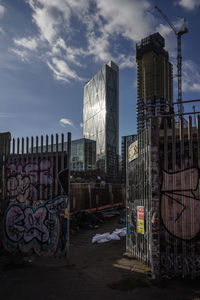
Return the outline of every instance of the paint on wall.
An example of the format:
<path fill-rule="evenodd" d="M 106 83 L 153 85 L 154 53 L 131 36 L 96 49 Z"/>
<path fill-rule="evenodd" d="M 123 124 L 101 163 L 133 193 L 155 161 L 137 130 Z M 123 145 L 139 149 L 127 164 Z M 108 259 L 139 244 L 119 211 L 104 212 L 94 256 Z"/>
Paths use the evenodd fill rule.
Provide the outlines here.
<path fill-rule="evenodd" d="M 4 215 L 4 245 L 5 249 L 11 252 L 17 250 L 24 252 L 28 252 L 32 250 L 38 254 L 44 253 L 47 254 L 66 254 L 68 235 L 68 219 L 69 215 L 68 208 L 68 203 L 69 199 L 66 193 L 65 195 L 55 194 L 58 190 L 65 192 L 63 182 L 68 187 L 68 176 L 63 177 L 63 181 L 60 182 L 53 166 L 53 157 L 44 158 L 42 157 L 29 155 L 24 157 L 22 156 L 8 158 L 7 165 L 7 198 L 6 207 Z M 59 175 L 61 171 L 57 169 Z"/>
<path fill-rule="evenodd" d="M 46 247 L 56 249 L 58 243 L 60 232 L 59 217 L 67 207 L 68 201 L 68 196 L 62 195 L 51 200 L 45 201 L 41 204 L 37 206 L 33 207 L 28 205 L 23 206 L 18 203 L 10 205 L 7 209 L 5 213 L 4 222 L 4 229 L 6 244 L 16 245 L 14 246 L 20 245 L 20 250 L 30 250 L 31 248 L 40 250 L 40 246 Z"/>
<path fill-rule="evenodd" d="M 28 201 L 37 201 L 41 197 L 42 200 L 47 200 L 51 195 L 51 188 L 54 183 L 53 172 L 52 160 L 49 158 L 44 158 L 42 159 L 38 159 L 34 162 L 26 162 L 20 161 L 12 162 L 8 162 L 7 167 L 7 194 L 9 202 L 13 202 L 17 201 L 19 203 L 25 203 Z"/>

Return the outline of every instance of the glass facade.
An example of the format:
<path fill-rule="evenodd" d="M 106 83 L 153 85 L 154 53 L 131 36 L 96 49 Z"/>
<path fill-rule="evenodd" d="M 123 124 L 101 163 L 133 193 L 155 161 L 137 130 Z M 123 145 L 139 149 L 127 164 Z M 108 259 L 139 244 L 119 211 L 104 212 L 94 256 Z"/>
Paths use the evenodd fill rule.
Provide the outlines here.
<path fill-rule="evenodd" d="M 71 141 L 71 170 L 74 171 L 83 171 L 92 170 L 96 168 L 96 142 L 93 140 L 83 138 Z M 62 151 L 62 143 L 58 143 L 58 152 Z M 68 152 L 67 151 L 67 142 L 64 142 L 64 151 Z M 53 144 L 53 152 L 56 152 L 56 144 Z M 51 152 L 51 145 L 48 145 L 48 152 Z M 42 152 L 41 151 L 41 147 L 39 145 L 38 149 L 38 153 Z M 44 144 L 43 148 L 43 152 L 46 152 L 46 147 Z M 33 153 L 36 153 L 36 147 L 33 148 Z"/>
<path fill-rule="evenodd" d="M 83 133 L 84 137 L 96 141 L 96 158 L 97 168 L 104 170 L 109 175 L 113 177 L 117 175 L 118 165 L 118 147 L 119 143 L 118 139 L 119 129 L 118 130 L 119 124 L 118 118 L 119 112 L 118 87 L 118 68 L 111 60 L 108 64 L 104 65 L 100 71 L 85 85 L 84 90 L 83 126 Z"/>

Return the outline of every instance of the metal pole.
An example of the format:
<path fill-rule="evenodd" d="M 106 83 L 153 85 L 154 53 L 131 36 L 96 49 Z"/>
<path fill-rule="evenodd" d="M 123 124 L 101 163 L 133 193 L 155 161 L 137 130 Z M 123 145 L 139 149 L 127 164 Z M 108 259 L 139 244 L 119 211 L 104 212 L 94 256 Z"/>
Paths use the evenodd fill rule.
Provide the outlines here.
<path fill-rule="evenodd" d="M 70 240 L 70 199 L 70 169 L 71 153 L 71 132 L 68 132 L 67 139 L 67 161 L 68 177 L 68 198 L 69 196 L 68 203 L 68 208 L 67 206 L 68 212 L 68 219 L 67 226 L 68 232 L 67 249 L 67 259 L 69 262 L 69 256 Z"/>

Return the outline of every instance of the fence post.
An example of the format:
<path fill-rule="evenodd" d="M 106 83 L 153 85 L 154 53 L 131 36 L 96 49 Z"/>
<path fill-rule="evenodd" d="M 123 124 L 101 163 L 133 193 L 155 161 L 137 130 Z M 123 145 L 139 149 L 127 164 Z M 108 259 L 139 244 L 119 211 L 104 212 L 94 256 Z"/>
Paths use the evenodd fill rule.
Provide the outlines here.
<path fill-rule="evenodd" d="M 2 226 L 4 210 L 5 199 L 6 193 L 5 189 L 6 185 L 6 172 L 5 167 L 6 157 L 10 152 L 10 148 L 11 134 L 8 132 L 4 133 L 0 133 L 0 252 L 2 249 L 2 242 L 3 234 L 2 230 L 3 226 Z"/>
<path fill-rule="evenodd" d="M 68 198 L 69 196 L 68 205 L 68 225 L 67 223 L 68 232 L 67 249 L 67 260 L 69 260 L 69 255 L 70 239 L 70 235 L 69 237 L 70 233 L 70 199 L 71 201 L 70 196 L 70 170 L 71 154 L 71 132 L 68 132 L 67 139 L 67 160 L 68 176 Z"/>
<path fill-rule="evenodd" d="M 151 237 L 151 262 L 152 278 L 154 279 L 160 277 L 160 195 L 160 191 L 159 182 L 160 178 L 159 157 L 159 135 L 158 122 L 157 118 L 152 118 L 150 122 L 150 128 L 149 126 L 150 134 L 150 159 L 151 191 L 151 205 L 150 203 L 151 211 L 151 233 L 150 231 Z M 156 227 L 154 223 L 154 222 L 156 222 Z"/>

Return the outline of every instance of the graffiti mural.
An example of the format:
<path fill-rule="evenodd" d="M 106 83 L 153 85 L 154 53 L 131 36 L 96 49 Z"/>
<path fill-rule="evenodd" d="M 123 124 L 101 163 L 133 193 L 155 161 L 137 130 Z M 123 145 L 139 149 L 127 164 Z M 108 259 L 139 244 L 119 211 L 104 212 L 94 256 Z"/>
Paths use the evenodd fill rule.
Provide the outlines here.
<path fill-rule="evenodd" d="M 6 162 L 6 208 L 4 212 L 4 219 L 3 223 L 4 233 L 4 245 L 5 249 L 11 252 L 17 249 L 21 252 L 26 252 L 33 251 L 41 256 L 41 253 L 50 254 L 55 254 L 59 252 L 59 254 L 66 255 L 68 236 L 69 231 L 68 224 L 69 213 L 68 210 L 68 189 L 69 173 L 64 162 L 60 165 L 58 155 L 57 159 L 53 156 L 44 157 L 30 154 L 31 155 L 11 155 Z"/>
<path fill-rule="evenodd" d="M 8 207 L 5 214 L 4 223 L 4 231 L 7 243 L 20 244 L 24 247 L 29 246 L 29 250 L 31 241 L 32 243 L 31 247 L 36 248 L 39 246 L 44 245 L 55 248 L 59 238 L 59 229 L 58 222 L 60 215 L 62 215 L 67 207 L 68 201 L 68 197 L 64 195 L 65 196 L 59 196 L 51 200 L 45 201 L 40 205 L 35 207 L 27 206 L 22 206 L 18 204 L 13 204 Z"/>
<path fill-rule="evenodd" d="M 200 208 L 199 185 L 199 178 L 200 170 L 196 167 L 181 170 L 174 172 L 170 172 L 162 171 L 161 201 L 161 217 L 164 225 L 168 232 L 178 238 L 185 240 L 189 240 L 193 239 L 197 235 L 200 230 L 200 225 L 199 221 L 200 217 Z"/>
<path fill-rule="evenodd" d="M 167 256 L 163 255 L 161 255 L 161 263 L 162 267 L 167 268 L 172 272 L 176 269 L 178 274 L 179 272 L 181 275 L 185 266 L 188 274 L 194 272 L 198 274 L 200 274 L 200 258 L 189 255 L 186 257 L 181 256 L 181 255 L 176 256 L 173 254 L 171 254 Z"/>
<path fill-rule="evenodd" d="M 53 170 L 52 164 L 52 160 L 44 158 L 35 162 L 8 162 L 7 167 L 7 190 L 8 200 L 12 202 L 24 203 L 30 201 L 37 201 L 39 196 L 41 199 L 45 200 L 49 198 L 51 193 L 50 188 L 54 182 L 52 174 Z"/>
<path fill-rule="evenodd" d="M 160 221 L 160 254 L 161 274 L 168 274 L 171 276 L 189 276 L 194 277 L 200 275 L 200 252 L 199 248 L 200 226 L 200 192 L 199 188 L 200 172 L 197 155 L 197 144 L 195 140 L 191 143 L 191 141 L 185 140 L 184 144 L 179 141 L 172 145 L 171 141 L 169 139 L 168 144 L 160 144 Z"/>

